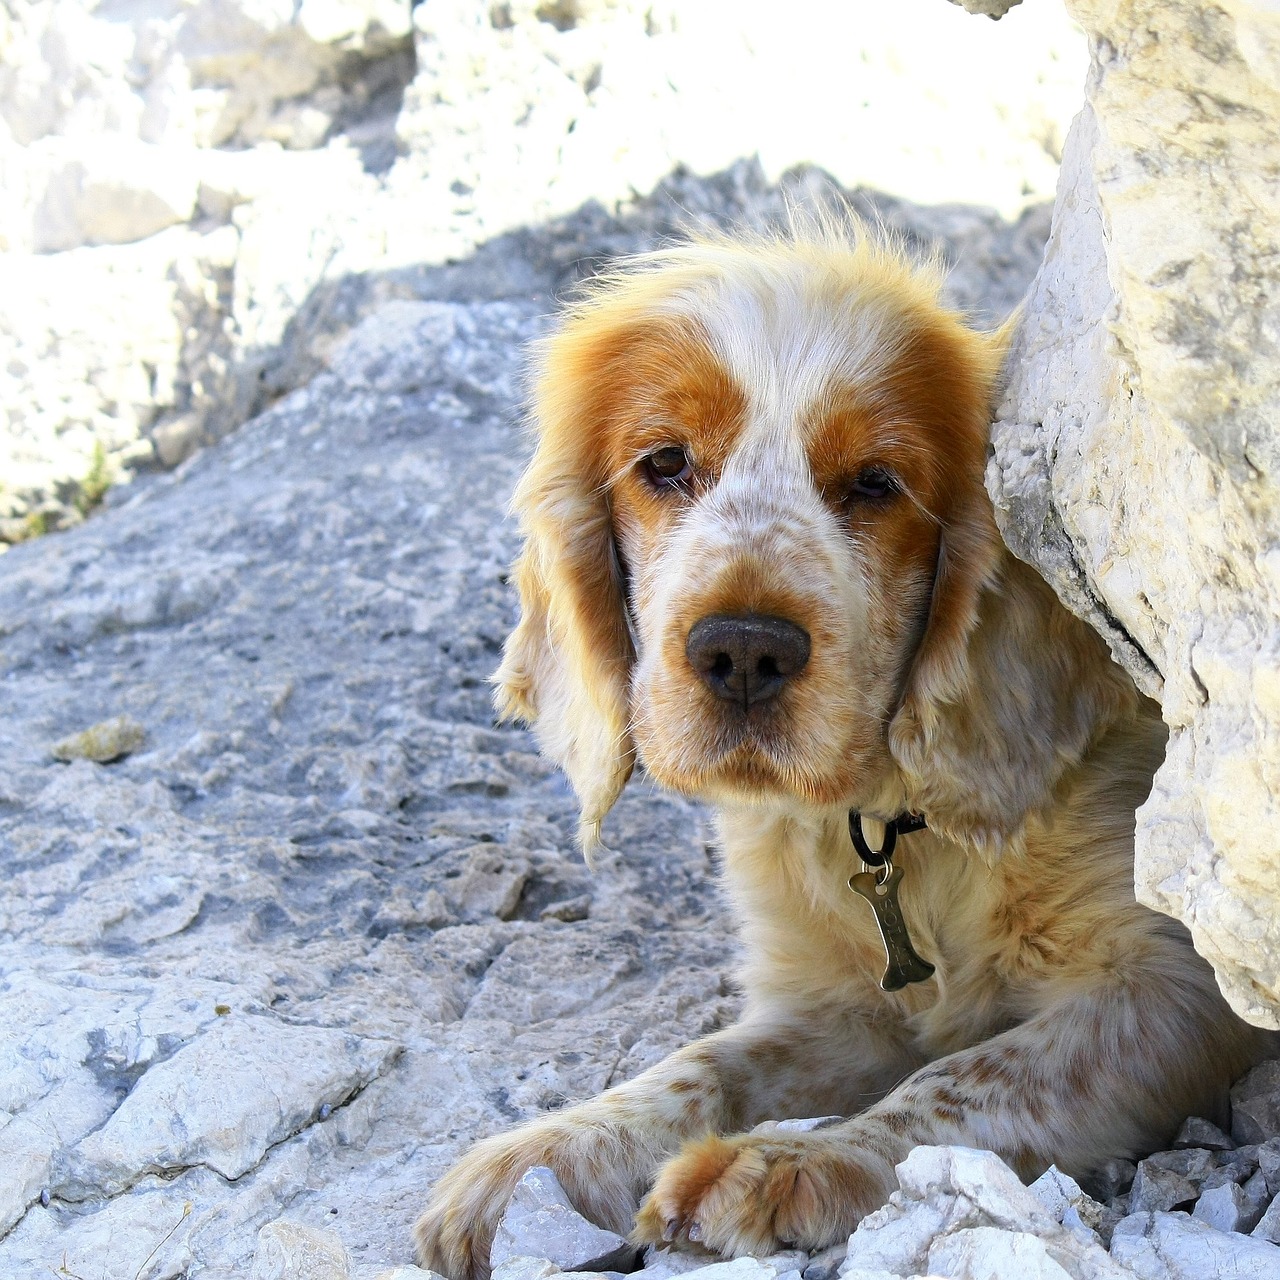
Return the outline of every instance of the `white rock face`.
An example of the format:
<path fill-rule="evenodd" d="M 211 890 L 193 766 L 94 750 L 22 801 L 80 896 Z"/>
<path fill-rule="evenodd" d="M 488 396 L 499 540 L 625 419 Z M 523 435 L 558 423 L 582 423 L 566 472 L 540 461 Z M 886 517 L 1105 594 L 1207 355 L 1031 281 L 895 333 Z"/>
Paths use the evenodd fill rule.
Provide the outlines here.
<path fill-rule="evenodd" d="M 65 0 L 6 6 L 0 27 L 0 546 L 77 522 L 104 482 L 151 464 L 174 467 L 316 373 L 342 334 L 383 300 L 423 296 L 424 267 L 466 258 L 482 243 L 579 212 L 596 222 L 682 167 L 705 174 L 740 167 L 720 184 L 731 203 L 757 154 L 770 181 L 798 162 L 824 163 L 845 185 L 874 185 L 917 200 L 996 204 L 1007 217 L 1051 193 L 1063 135 L 1077 101 L 1086 56 L 1079 35 L 1053 5 L 989 32 L 936 0 L 911 0 L 859 10 L 807 0 L 783 22 L 765 0 L 708 0 L 693 7 L 642 0 L 581 3 L 373 0 L 155 0 L 141 6 Z M 571 253 L 522 281 L 490 265 L 487 297 L 528 295 L 568 284 L 591 264 Z M 681 220 L 723 216 L 725 200 L 680 192 Z M 938 52 L 916 39 L 922 21 L 939 27 Z M 624 235 L 605 250 L 639 247 Z"/>
<path fill-rule="evenodd" d="M 1007 542 L 1042 571 L 1066 603 L 1098 628 L 1143 689 L 1160 700 L 1171 731 L 1168 755 L 1137 824 L 1137 888 L 1141 900 L 1186 922 L 1236 1010 L 1259 1025 L 1280 1027 L 1280 708 L 1280 271 L 1274 247 L 1280 236 L 1280 14 L 1273 5 L 1236 0 L 1211 8 L 1178 0 L 1070 1 L 1098 51 L 1087 102 L 1069 140 L 1051 242 L 1011 364 L 1013 379 L 997 423 L 988 481 Z"/>

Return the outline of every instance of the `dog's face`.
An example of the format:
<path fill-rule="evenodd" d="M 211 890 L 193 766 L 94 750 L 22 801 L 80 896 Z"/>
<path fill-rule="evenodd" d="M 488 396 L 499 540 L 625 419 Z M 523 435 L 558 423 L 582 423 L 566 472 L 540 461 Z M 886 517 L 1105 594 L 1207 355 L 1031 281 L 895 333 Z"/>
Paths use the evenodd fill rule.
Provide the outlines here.
<path fill-rule="evenodd" d="M 700 245 L 668 254 L 602 288 L 549 343 L 538 396 L 539 448 L 517 495 L 528 543 L 518 570 L 524 613 L 499 676 L 505 707 L 537 721 L 544 748 L 568 770 L 594 824 L 625 781 L 634 749 L 654 779 L 685 794 L 855 805 L 875 793 L 895 766 L 889 730 L 906 708 L 914 725 L 954 679 L 995 540 L 982 481 L 989 399 L 1000 353 L 998 341 L 973 333 L 937 303 L 937 281 L 867 244 Z"/>

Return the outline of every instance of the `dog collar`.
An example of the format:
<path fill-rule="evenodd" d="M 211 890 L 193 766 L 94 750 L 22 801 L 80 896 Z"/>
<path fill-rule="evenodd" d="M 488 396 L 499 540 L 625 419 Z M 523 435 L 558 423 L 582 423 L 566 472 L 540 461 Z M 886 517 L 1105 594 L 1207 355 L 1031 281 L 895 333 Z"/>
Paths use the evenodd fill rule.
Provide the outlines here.
<path fill-rule="evenodd" d="M 925 829 L 927 824 L 923 817 L 915 814 L 902 814 L 885 824 L 884 838 L 878 850 L 871 850 L 863 831 L 861 812 L 849 811 L 850 836 L 862 862 L 862 871 L 849 878 L 849 888 L 869 903 L 885 949 L 887 966 L 880 983 L 882 990 L 897 991 L 910 984 L 924 981 L 934 974 L 935 968 L 914 951 L 898 899 L 898 889 L 904 873 L 893 866 L 892 859 L 898 836 Z"/>
<path fill-rule="evenodd" d="M 880 868 L 891 859 L 899 835 L 909 834 L 927 828 L 926 819 L 921 815 L 906 812 L 885 823 L 885 833 L 880 849 L 872 850 L 869 846 L 862 828 L 862 815 L 859 811 L 851 810 L 848 817 L 850 835 L 855 849 L 866 866 Z"/>

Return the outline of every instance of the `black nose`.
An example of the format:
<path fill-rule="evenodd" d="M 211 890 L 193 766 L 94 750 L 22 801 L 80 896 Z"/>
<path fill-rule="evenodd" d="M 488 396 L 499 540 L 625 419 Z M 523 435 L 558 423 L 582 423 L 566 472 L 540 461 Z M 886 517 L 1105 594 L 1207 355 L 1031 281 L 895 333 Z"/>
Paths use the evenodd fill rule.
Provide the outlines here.
<path fill-rule="evenodd" d="M 787 680 L 802 671 L 810 657 L 810 636 L 802 628 L 781 617 L 755 614 L 742 616 L 711 615 L 696 622 L 687 636 L 686 653 L 693 668 L 717 696 L 741 704 L 744 710 L 775 696 Z"/>

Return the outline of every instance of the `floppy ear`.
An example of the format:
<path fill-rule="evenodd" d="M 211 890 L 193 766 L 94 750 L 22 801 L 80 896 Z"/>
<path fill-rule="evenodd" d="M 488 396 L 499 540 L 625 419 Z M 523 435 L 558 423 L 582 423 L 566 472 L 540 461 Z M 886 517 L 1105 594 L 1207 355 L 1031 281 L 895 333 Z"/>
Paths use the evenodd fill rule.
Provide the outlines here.
<path fill-rule="evenodd" d="M 1027 816 L 1046 805 L 1063 772 L 1075 765 L 1122 709 L 1136 707 L 1136 694 L 1126 676 L 1113 664 L 1102 640 L 1062 606 L 1045 582 L 1003 547 L 983 483 L 984 453 L 998 359 L 1008 327 L 987 341 L 994 356 L 981 400 L 975 404 L 983 447 L 959 466 L 942 532 L 928 619 L 888 734 L 889 747 L 903 774 L 910 803 L 925 813 L 931 828 L 994 859 L 1009 844 L 1018 845 Z"/>
<path fill-rule="evenodd" d="M 519 717 L 532 725 L 542 751 L 565 771 L 581 803 L 579 840 L 588 859 L 600 842 L 600 825 L 633 771 L 634 748 L 630 734 L 628 680 L 634 655 L 627 621 L 623 578 L 614 540 L 606 486 L 603 428 L 610 370 L 619 358 L 619 335 L 580 315 L 547 343 L 534 397 L 534 418 L 538 439 L 535 453 L 516 490 L 511 507 L 519 517 L 525 543 L 512 571 L 521 600 L 521 620 L 505 644 L 503 661 L 495 677 L 495 702 L 502 717 Z"/>

